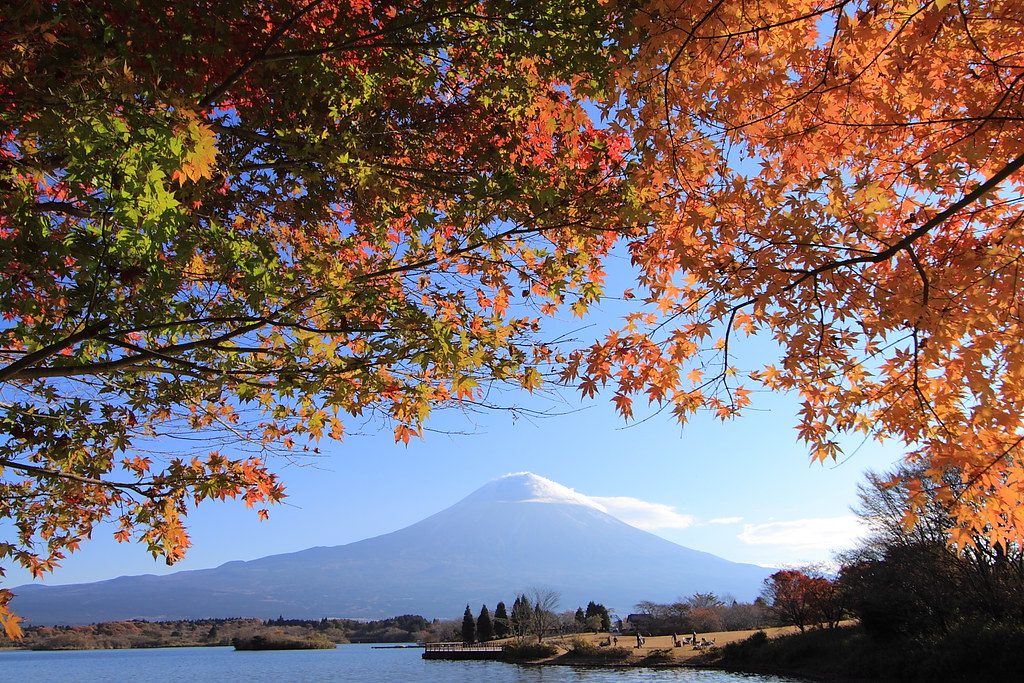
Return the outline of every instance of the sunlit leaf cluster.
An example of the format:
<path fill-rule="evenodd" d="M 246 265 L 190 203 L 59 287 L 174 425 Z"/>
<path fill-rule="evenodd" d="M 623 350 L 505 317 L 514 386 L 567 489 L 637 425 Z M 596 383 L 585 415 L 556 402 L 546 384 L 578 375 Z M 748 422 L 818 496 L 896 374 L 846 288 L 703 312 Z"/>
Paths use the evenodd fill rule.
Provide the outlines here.
<path fill-rule="evenodd" d="M 874 437 L 904 446 L 908 461 L 922 463 L 932 483 L 955 471 L 962 485 L 938 491 L 954 511 L 953 539 L 962 546 L 978 530 L 1003 543 L 1019 542 L 1024 531 L 1024 386 L 1021 261 L 1024 173 L 1024 7 L 1013 1 L 849 0 L 696 1 L 647 3 L 635 21 L 637 53 L 622 82 L 616 122 L 637 142 L 636 182 L 659 213 L 644 236 L 629 245 L 649 297 L 622 329 L 575 355 L 563 373 L 590 394 L 609 384 L 621 413 L 628 418 L 637 395 L 673 411 L 683 421 L 700 408 L 730 418 L 749 404 L 758 389 L 794 392 L 801 399 L 798 430 L 816 460 L 836 458 L 844 433 Z M 778 353 L 759 368 L 734 350 L 747 334 Z M 928 499 L 920 486 L 910 492 L 909 522 Z"/>

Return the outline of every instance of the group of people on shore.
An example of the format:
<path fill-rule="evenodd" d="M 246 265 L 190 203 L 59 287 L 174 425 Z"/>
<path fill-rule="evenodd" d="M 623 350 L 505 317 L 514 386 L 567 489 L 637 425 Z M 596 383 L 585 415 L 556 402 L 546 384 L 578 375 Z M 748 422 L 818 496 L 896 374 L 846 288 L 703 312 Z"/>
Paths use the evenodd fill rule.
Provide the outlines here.
<path fill-rule="evenodd" d="M 715 645 L 715 640 L 699 637 L 697 633 L 693 632 L 692 634 L 681 639 L 677 634 L 672 634 L 672 640 L 673 646 L 679 648 L 685 645 L 692 645 L 694 649 L 701 649 Z M 609 635 L 607 639 L 600 641 L 600 647 L 618 646 L 618 637 Z M 635 636 L 636 640 L 635 650 L 644 647 L 646 643 L 646 638 L 638 631 Z"/>
<path fill-rule="evenodd" d="M 697 647 L 698 639 L 698 634 L 694 631 L 691 636 L 686 637 L 682 640 L 680 640 L 677 634 L 673 634 L 672 637 L 674 647 L 681 647 L 685 645 L 691 644 Z"/>
<path fill-rule="evenodd" d="M 676 633 L 672 635 L 673 646 L 678 648 L 687 645 L 692 645 L 694 649 L 700 649 L 715 645 L 715 641 L 700 637 L 695 631 L 691 635 L 680 639 Z M 640 632 L 637 632 L 635 649 L 644 647 L 646 640 Z M 617 637 L 613 640 L 616 646 L 618 641 Z M 610 638 L 607 644 L 611 645 L 612 639 Z"/>

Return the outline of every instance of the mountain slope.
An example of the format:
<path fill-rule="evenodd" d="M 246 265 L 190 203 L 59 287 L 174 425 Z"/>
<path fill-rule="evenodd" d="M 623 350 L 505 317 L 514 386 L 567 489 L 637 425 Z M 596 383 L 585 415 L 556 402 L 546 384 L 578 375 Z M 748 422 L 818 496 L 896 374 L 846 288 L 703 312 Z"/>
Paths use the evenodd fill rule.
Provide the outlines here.
<path fill-rule="evenodd" d="M 16 588 L 13 608 L 32 623 L 83 623 L 133 618 L 164 619 L 241 616 L 307 618 L 336 617 L 376 618 L 412 613 L 433 617 L 454 617 L 466 605 L 510 603 L 516 592 L 532 587 L 550 588 L 562 594 L 562 608 L 574 608 L 593 599 L 625 614 L 640 600 L 668 601 L 700 591 L 734 595 L 737 599 L 753 599 L 770 569 L 730 562 L 671 542 L 631 526 L 604 512 L 595 502 L 565 487 L 527 472 L 498 478 L 449 508 L 401 530 L 342 546 L 316 548 L 244 562 L 230 562 L 214 569 L 180 572 L 165 576 L 134 576 L 93 583 L 51 587 L 27 585 Z"/>

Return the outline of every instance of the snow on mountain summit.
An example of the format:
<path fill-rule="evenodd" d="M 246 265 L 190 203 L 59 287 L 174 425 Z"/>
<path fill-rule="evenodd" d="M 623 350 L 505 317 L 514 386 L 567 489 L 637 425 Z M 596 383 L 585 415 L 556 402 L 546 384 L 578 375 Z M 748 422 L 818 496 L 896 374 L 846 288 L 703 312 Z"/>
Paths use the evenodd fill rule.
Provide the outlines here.
<path fill-rule="evenodd" d="M 608 512 L 605 508 L 590 498 L 556 482 L 529 472 L 517 472 L 508 474 L 490 481 L 465 499 L 464 502 L 533 502 L 580 505 L 596 509 L 602 512 Z"/>

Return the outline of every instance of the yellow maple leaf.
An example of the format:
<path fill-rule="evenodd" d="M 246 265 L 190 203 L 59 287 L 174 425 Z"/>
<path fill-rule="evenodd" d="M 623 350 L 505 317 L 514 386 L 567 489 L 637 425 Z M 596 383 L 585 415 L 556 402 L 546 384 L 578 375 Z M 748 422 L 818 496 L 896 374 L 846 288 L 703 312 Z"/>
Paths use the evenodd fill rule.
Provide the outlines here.
<path fill-rule="evenodd" d="M 203 178 L 208 178 L 212 177 L 217 155 L 216 136 L 212 129 L 196 118 L 188 123 L 185 129 L 184 133 L 192 143 L 180 169 L 174 172 L 172 176 L 179 184 L 183 185 L 186 179 L 195 182 Z"/>

